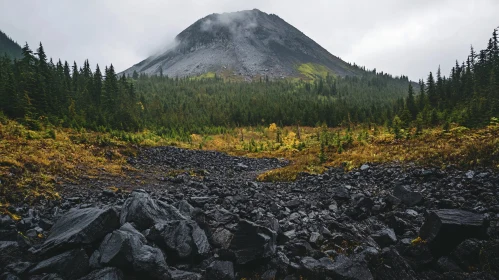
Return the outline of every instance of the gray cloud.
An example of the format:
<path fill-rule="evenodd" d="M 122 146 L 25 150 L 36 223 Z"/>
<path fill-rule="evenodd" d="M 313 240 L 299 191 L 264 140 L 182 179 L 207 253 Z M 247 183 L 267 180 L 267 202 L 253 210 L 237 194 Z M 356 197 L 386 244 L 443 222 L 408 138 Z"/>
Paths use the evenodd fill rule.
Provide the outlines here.
<path fill-rule="evenodd" d="M 349 62 L 397 75 L 404 74 L 415 80 L 424 77 L 440 65 L 444 74 L 448 74 L 456 59 L 464 60 L 472 43 L 476 49 L 484 49 L 494 28 L 498 26 L 497 13 L 499 9 L 499 0 L 381 0 L 377 1 L 365 0 L 348 1 L 330 0 L 311 0 L 307 1 L 289 0 L 181 0 L 144 0 L 140 1 L 106 0 L 69 1 L 61 0 L 42 1 L 30 0 L 0 0 L 0 28 L 22 45 L 26 40 L 33 49 L 42 41 L 49 56 L 79 63 L 88 58 L 92 64 L 108 65 L 112 62 L 119 72 L 153 54 L 170 48 L 175 36 L 197 20 L 213 13 L 231 12 L 256 8 L 268 13 L 276 14 L 300 30 L 335 55 Z M 229 19 L 222 15 L 218 19 L 221 23 Z"/>

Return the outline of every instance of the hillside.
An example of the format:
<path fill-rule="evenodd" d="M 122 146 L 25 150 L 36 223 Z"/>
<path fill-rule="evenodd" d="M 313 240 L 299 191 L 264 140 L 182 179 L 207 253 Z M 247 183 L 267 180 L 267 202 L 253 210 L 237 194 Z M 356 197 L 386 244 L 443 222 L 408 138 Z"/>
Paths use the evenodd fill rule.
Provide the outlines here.
<path fill-rule="evenodd" d="M 226 76 L 238 76 L 246 80 L 250 80 L 260 77 L 280 78 L 287 77 L 306 77 L 312 67 L 315 72 L 329 72 L 333 75 L 343 76 L 360 74 L 362 70 L 347 63 L 330 53 L 297 29 L 276 15 L 255 10 L 210 15 L 197 21 L 179 34 L 175 39 L 175 45 L 161 53 L 152 56 L 124 71 L 128 75 L 132 75 L 134 71 L 151 75 L 158 75 L 162 73 L 171 77 L 197 76 L 207 73 L 215 73 Z"/>
<path fill-rule="evenodd" d="M 21 56 L 21 47 L 9 37 L 4 33 L 0 30 L 0 56 L 2 56 L 5 54 L 11 58 L 20 58 Z"/>

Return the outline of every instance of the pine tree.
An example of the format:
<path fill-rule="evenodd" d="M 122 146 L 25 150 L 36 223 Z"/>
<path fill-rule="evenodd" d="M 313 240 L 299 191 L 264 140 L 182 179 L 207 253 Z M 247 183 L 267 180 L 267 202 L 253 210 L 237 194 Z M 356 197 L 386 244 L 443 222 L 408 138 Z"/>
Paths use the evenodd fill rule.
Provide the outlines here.
<path fill-rule="evenodd" d="M 410 114 L 412 120 L 414 120 L 416 117 L 418 112 L 418 108 L 416 104 L 414 96 L 414 92 L 413 88 L 412 83 L 409 83 L 408 96 L 406 100 L 406 107 L 408 110 Z"/>
<path fill-rule="evenodd" d="M 427 79 L 426 87 L 429 103 L 430 106 L 433 107 L 437 107 L 438 103 L 438 99 L 437 94 L 435 80 L 434 80 L 432 72 L 431 71 Z"/>

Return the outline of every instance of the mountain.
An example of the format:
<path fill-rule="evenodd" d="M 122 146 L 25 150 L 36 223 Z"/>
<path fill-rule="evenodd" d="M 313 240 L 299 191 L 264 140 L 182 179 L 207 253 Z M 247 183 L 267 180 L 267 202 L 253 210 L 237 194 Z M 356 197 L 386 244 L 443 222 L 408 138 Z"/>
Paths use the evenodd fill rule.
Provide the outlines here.
<path fill-rule="evenodd" d="M 355 75 L 362 73 L 360 69 L 349 64 L 330 53 L 297 29 L 276 15 L 264 13 L 256 9 L 231 13 L 213 14 L 199 20 L 176 36 L 174 45 L 161 53 L 150 57 L 123 72 L 128 75 L 132 75 L 134 71 L 151 75 L 158 75 L 162 71 L 165 76 L 178 77 L 218 74 L 233 76 L 240 76 L 247 80 L 265 76 L 272 78 L 291 77 L 305 77 L 313 75 L 330 73 L 338 76 Z"/>
<path fill-rule="evenodd" d="M 0 56 L 6 55 L 12 58 L 20 58 L 21 56 L 21 47 L 9 37 L 4 33 L 0 30 Z"/>

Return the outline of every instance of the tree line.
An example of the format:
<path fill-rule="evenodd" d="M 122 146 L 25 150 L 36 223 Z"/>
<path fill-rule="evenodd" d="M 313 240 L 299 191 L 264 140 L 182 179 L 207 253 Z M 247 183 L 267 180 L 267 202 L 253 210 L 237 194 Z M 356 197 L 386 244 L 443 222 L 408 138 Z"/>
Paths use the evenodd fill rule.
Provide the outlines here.
<path fill-rule="evenodd" d="M 368 123 L 392 126 L 417 127 L 454 123 L 471 127 L 486 126 L 492 117 L 499 115 L 499 55 L 496 29 L 487 48 L 477 53 L 472 49 L 467 60 L 453 68 L 449 77 L 442 76 L 440 69 L 434 76 L 431 72 L 425 82 L 411 83 L 406 76 L 394 77 L 383 72 L 361 71 L 361 75 L 350 77 L 318 76 L 311 81 L 285 79 L 271 81 L 267 78 L 256 82 L 237 82 L 216 78 L 151 76 L 135 73 L 129 77 L 117 74 L 112 65 L 105 67 L 103 72 L 97 64 L 96 69 L 91 69 L 88 59 L 80 66 L 47 58 L 42 44 L 33 52 L 27 44 L 22 48 L 22 58 L 13 60 L 6 56 L 0 58 L 0 109 L 6 116 L 20 121 L 34 128 L 45 122 L 60 126 L 98 130 L 115 130 L 136 131 L 148 128 L 162 134 L 182 134 L 199 133 L 215 127 L 255 126 L 268 124 L 313 126 L 319 123 L 331 126 Z"/>

